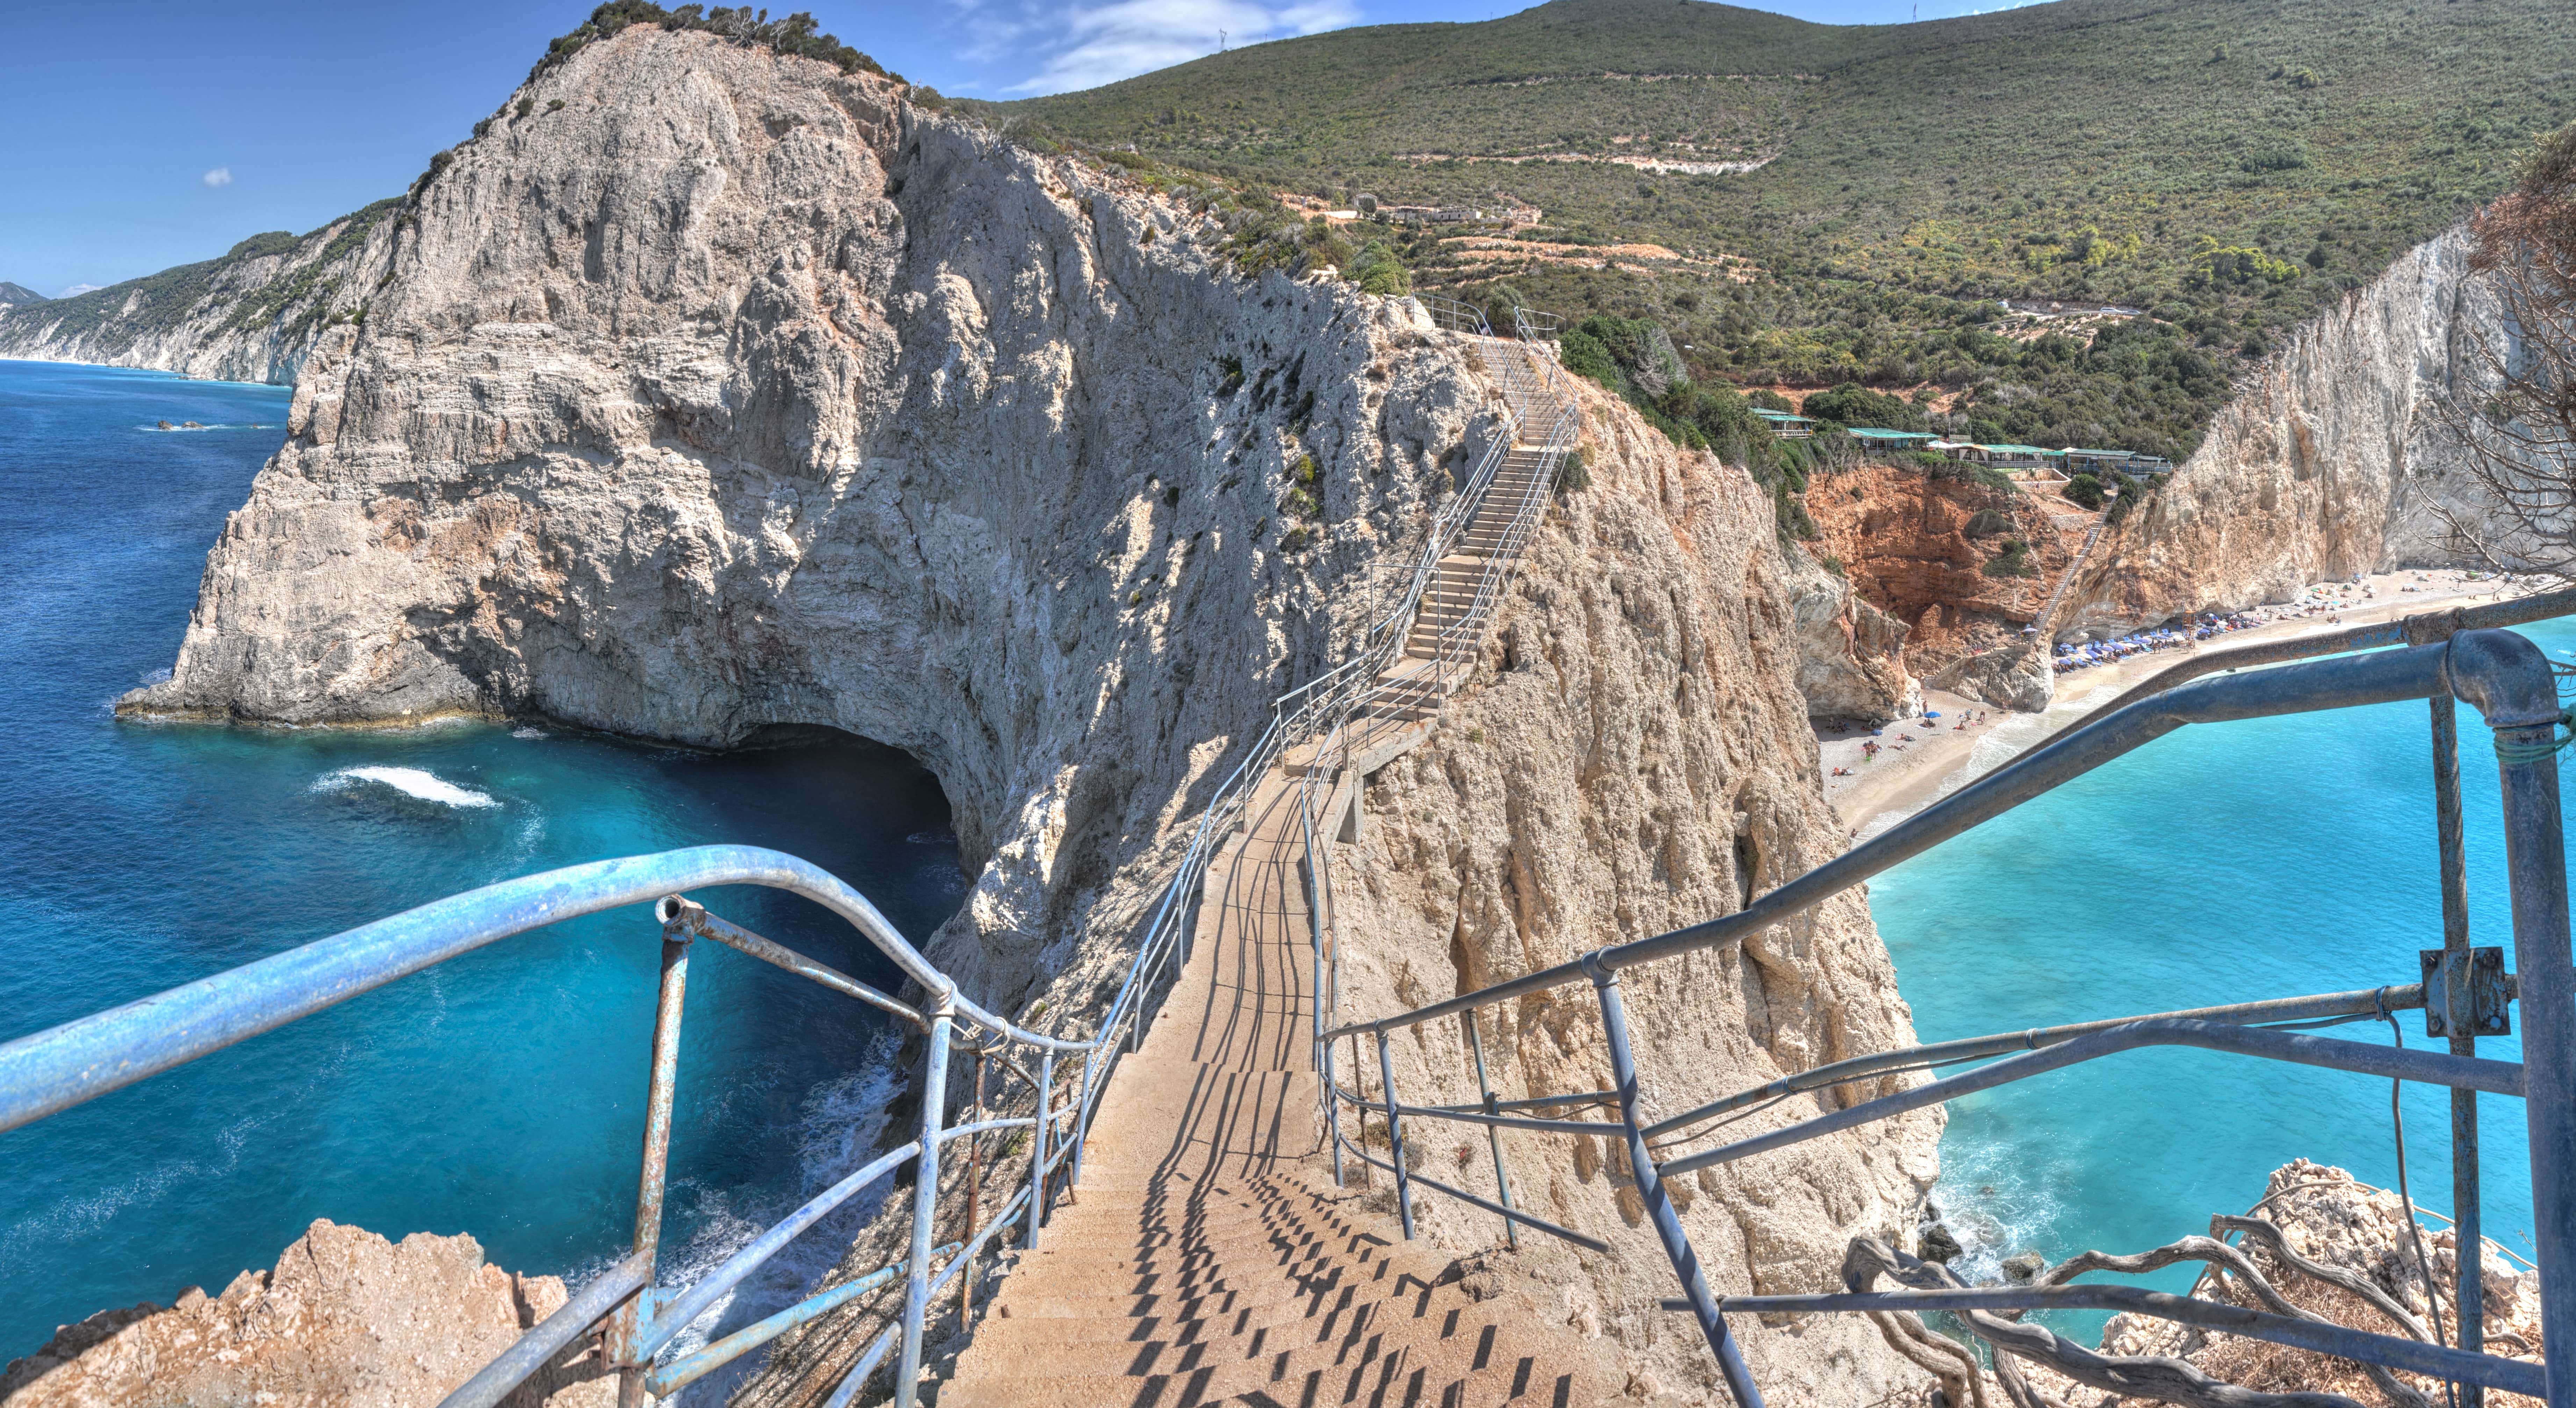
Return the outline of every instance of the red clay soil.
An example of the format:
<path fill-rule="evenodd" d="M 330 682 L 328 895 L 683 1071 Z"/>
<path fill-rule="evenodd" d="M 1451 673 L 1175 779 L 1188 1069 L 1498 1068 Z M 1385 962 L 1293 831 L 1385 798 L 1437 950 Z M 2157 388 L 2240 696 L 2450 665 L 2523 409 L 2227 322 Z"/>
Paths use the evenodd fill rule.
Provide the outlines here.
<path fill-rule="evenodd" d="M 2092 516 L 2050 493 L 1998 491 L 1970 480 L 1936 477 L 1917 467 L 1874 464 L 1846 473 L 1815 477 L 1805 501 L 1824 538 L 1813 547 L 1836 557 L 1866 600 L 1913 627 L 1903 652 L 1908 671 L 1923 677 L 1972 651 L 1991 649 L 2019 638 L 2022 627 L 2032 621 L 2082 541 Z M 1981 570 L 2012 539 L 2029 543 L 2035 577 L 1995 577 Z"/>

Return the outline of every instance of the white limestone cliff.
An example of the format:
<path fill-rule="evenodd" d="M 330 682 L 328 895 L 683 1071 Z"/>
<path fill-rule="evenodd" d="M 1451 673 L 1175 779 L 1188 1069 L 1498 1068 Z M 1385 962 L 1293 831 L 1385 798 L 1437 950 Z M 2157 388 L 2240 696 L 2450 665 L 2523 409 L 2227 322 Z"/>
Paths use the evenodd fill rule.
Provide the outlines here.
<path fill-rule="evenodd" d="M 337 326 L 359 320 L 399 238 L 398 201 L 384 201 L 335 220 L 300 238 L 279 234 L 252 237 L 221 257 L 62 299 L 0 306 L 0 357 L 42 361 L 68 361 L 161 370 L 197 378 L 292 384 L 315 343 Z"/>
<path fill-rule="evenodd" d="M 2466 564 L 2445 540 L 2438 504 L 2483 518 L 2482 500 L 2464 472 L 2464 452 L 2439 411 L 2445 397 L 2477 398 L 2486 375 L 2480 340 L 2503 337 L 2500 308 L 2491 288 L 2468 269 L 2469 235 L 2458 227 L 2411 250 L 2376 278 L 2289 336 L 2213 421 L 2199 449 L 2098 548 L 2070 592 L 2058 633 L 2114 633 L 2191 612 L 2289 601 L 2308 583 L 2400 567 Z"/>
<path fill-rule="evenodd" d="M 700 35 L 637 27 L 546 71 L 419 190 L 390 235 L 364 319 L 328 328 L 298 378 L 288 439 L 216 543 L 173 677 L 121 702 L 127 714 L 313 725 L 520 714 L 717 747 L 821 725 L 904 748 L 939 775 L 976 885 L 929 950 L 985 1002 L 1082 1028 L 1187 829 L 1283 690 L 1337 662 L 1369 608 L 1371 570 L 1401 561 L 1498 422 L 1484 378 L 1406 302 L 1361 295 L 1330 276 L 1238 275 L 1188 195 L 1005 144 L 877 79 Z M 1376 782 L 1386 962 L 1446 963 L 1445 904 L 1476 914 L 1470 960 L 1438 983 L 1736 907 L 1750 862 L 1768 885 L 1843 844 L 1822 796 L 1801 681 L 1862 701 L 1907 682 L 1864 660 L 1816 663 L 1801 642 L 1897 639 L 1780 546 L 1770 503 L 1739 470 L 1675 449 L 1623 409 L 1593 397 L 1596 481 L 1544 528 L 1488 654 L 1486 682 L 1425 748 Z M 1699 1089 L 1911 1039 L 1885 954 L 1857 897 L 1708 963 L 1724 970 L 1653 1021 L 1647 1040 Z M 1849 1235 L 1908 1225 L 1936 1126 L 1921 1120 L 1710 1184 L 1695 1218 L 1732 1220 L 1723 1253 L 1768 1287 L 1824 1276 Z M 1585 1312 L 1684 1393 L 1692 1356 L 1656 1335 L 1644 1268 L 1586 1271 Z M 1762 1353 L 1825 1403 L 1896 1372 L 1876 1340 L 1831 1329 Z M 749 1401 L 797 1403 L 811 1371 L 791 1336 Z M 1590 1058 L 1529 1038 L 1534 1080 Z M 1288 477 L 1311 454 L 1321 509 L 1300 513 Z M 1586 1175 L 1568 1197 L 1617 1201 Z"/>

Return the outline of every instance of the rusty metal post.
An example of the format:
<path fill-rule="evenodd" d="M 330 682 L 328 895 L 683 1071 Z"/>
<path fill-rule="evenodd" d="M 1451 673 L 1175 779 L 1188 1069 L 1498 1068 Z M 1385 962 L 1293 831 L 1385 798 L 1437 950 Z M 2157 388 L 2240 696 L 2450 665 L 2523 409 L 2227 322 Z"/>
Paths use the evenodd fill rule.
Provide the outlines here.
<path fill-rule="evenodd" d="M 1682 1284 L 1688 1306 L 1702 1328 L 1736 1408 L 1763 1408 L 1763 1401 L 1673 1205 L 1642 1130 L 1641 1093 L 1617 972 L 1601 965 L 1593 954 L 1580 960 L 1596 987 L 1632 1174 L 1638 1192 L 1665 1251 Z"/>
<path fill-rule="evenodd" d="M 1081 1186 L 1088 1127 L 1092 1116 L 1091 1093 L 1096 1049 L 1085 1049 L 1077 1097 L 1068 1187 L 1078 1190 Z"/>
<path fill-rule="evenodd" d="M 974 1246 L 977 1231 L 980 1199 L 982 1133 L 969 1135 L 969 1159 L 967 1199 L 962 1244 L 970 1248 Z M 969 1124 L 980 1122 L 984 1117 L 986 1054 L 980 1047 L 975 1053 L 973 1088 L 973 1101 L 965 1122 Z M 961 1323 L 971 1321 L 974 1277 L 969 1267 L 959 1273 L 959 1303 Z"/>
<path fill-rule="evenodd" d="M 1322 1058 L 1321 1074 L 1324 1090 L 1324 1101 L 1333 1165 L 1334 1182 L 1337 1188 L 1345 1186 L 1341 1132 L 1339 1126 L 1338 1112 L 1340 1100 L 1337 1088 L 1332 1047 L 1328 1040 L 1322 1044 Z"/>
<path fill-rule="evenodd" d="M 618 1408 L 643 1408 L 649 1363 L 634 1352 L 645 1334 L 652 1297 L 652 1274 L 662 1225 L 678 1054 L 691 934 L 687 929 L 666 925 L 663 932 L 659 989 L 632 1256 L 643 1263 L 645 1286 L 618 1308 L 609 1322 L 607 1340 L 610 1360 L 619 1366 Z"/>
<path fill-rule="evenodd" d="M 1410 1177 L 1392 1081 L 1391 1060 L 1387 1034 L 1381 1030 L 1375 1035 L 1381 1075 L 1381 1092 L 1385 1103 L 1391 1154 L 1403 1234 L 1408 1241 L 1415 1237 L 1415 1225 L 1410 1196 Z"/>
<path fill-rule="evenodd" d="M 1047 1209 L 1046 1196 L 1054 1052 L 1051 1047 L 1042 1051 L 1037 1087 L 1032 1145 L 1030 1206 L 1024 1245 L 1027 1250 L 1038 1250 Z"/>
<path fill-rule="evenodd" d="M 2565 1096 L 2576 1083 L 2576 964 L 2571 964 L 2569 901 L 2556 729 L 2563 716 L 2547 660 L 2531 642 L 2507 630 L 2476 630 L 2454 636 L 2445 654 L 2445 672 L 2455 696 L 2479 709 L 2493 732 L 2498 757 L 2524 1055 L 2536 1253 L 2542 1291 L 2542 1333 L 2548 1408 L 2576 1408 L 2576 1228 L 2576 1103 Z"/>
<path fill-rule="evenodd" d="M 2446 980 L 2467 981 L 2471 960 L 2455 700 L 2444 694 L 2430 699 L 2430 705 Z M 2451 1090 L 2453 1216 L 2456 1236 L 2454 1301 L 2458 1348 L 2474 1353 L 2483 1350 L 2481 1197 L 2477 1091 L 2456 1087 Z M 2452 1055 L 2476 1056 L 2476 1032 L 2455 1026 L 2447 1034 Z M 2460 1384 L 2455 1388 L 2459 1408 L 2484 1408 L 2484 1387 L 2477 1384 Z"/>
<path fill-rule="evenodd" d="M 1351 1064 L 1354 1100 L 1354 1117 L 1357 1124 L 1357 1146 L 1364 1154 L 1366 1146 L 1366 1109 L 1364 1081 L 1357 1043 L 1358 1033 L 1354 1031 L 1350 1034 Z M 1359 1173 L 1365 1185 L 1373 1179 L 1368 1166 L 1364 1160 Z"/>
<path fill-rule="evenodd" d="M 1496 1097 L 1491 1087 L 1482 1050 L 1476 1012 L 1460 1013 L 1473 1058 L 1484 1113 L 1491 1117 L 1499 1114 Z M 1500 1127 L 1488 1124 L 1487 1128 L 1490 1148 L 1499 1190 L 1499 1200 L 1505 1208 L 1514 1208 L 1505 1158 L 1500 1142 Z M 1510 1217 L 1501 1218 L 1510 1250 L 1517 1250 L 1516 1224 Z"/>
<path fill-rule="evenodd" d="M 942 993 L 931 1016 L 920 1094 L 921 1107 L 910 1247 L 906 1262 L 907 1285 L 902 1318 L 902 1338 L 895 1384 L 895 1408 L 915 1408 L 928 1312 L 929 1260 L 933 1250 L 949 1043 L 955 1014 L 953 994 Z"/>

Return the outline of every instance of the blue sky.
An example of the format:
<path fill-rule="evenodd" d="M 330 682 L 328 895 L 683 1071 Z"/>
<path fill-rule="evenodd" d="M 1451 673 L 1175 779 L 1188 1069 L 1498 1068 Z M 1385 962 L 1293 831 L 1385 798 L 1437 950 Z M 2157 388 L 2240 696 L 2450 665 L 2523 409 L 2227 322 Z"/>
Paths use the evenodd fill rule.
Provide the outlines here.
<path fill-rule="evenodd" d="M 188 4 L 13 5 L 7 12 L 8 77 L 0 99 L 0 276 L 51 296 L 217 255 L 250 233 L 281 229 L 302 233 L 373 200 L 403 191 L 433 153 L 460 140 L 506 99 L 551 38 L 578 25 L 594 0 L 445 0 L 430 6 L 292 0 L 256 6 Z M 1522 6 L 1485 0 L 835 0 L 812 0 L 822 26 L 910 78 L 952 93 L 999 98 L 1088 87 L 1212 52 L 1221 30 L 1234 45 L 1360 24 L 1484 19 Z M 1765 7 L 1826 23 L 1882 23 L 1912 18 L 1915 0 L 1781 0 Z M 2001 0 L 1922 0 L 1923 19 L 2004 7 Z"/>

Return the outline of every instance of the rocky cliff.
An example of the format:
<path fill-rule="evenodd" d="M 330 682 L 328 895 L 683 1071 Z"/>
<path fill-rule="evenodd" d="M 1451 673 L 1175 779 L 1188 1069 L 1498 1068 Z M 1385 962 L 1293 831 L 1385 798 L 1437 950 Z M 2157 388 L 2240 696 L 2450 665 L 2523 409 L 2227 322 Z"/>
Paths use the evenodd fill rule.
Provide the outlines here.
<path fill-rule="evenodd" d="M 2436 505 L 2483 513 L 2440 409 L 2448 397 L 2475 402 L 2483 380 L 2480 340 L 2502 338 L 2500 310 L 2491 289 L 2468 270 L 2468 235 L 2455 229 L 2408 252 L 2381 275 L 2284 341 L 2213 423 L 2198 450 L 2097 548 L 2060 615 L 2060 634 L 2085 630 L 2104 635 L 2189 612 L 2290 600 L 2306 583 L 2402 566 L 2460 565 L 2465 561 L 2448 546 Z"/>
<path fill-rule="evenodd" d="M 203 378 L 291 384 L 315 343 L 336 326 L 360 321 L 400 232 L 402 200 L 384 200 L 299 238 L 282 232 L 252 236 L 219 257 L 66 298 L 15 305 L 0 298 L 0 357 L 149 368 Z"/>
<path fill-rule="evenodd" d="M 1798 692 L 1798 564 L 1782 554 L 1768 496 L 1740 470 L 1674 447 L 1611 397 L 1586 395 L 1593 478 L 1538 539 L 1471 681 L 1430 741 L 1369 779 L 1359 842 L 1333 849 L 1348 1021 L 1429 1002 L 1571 959 L 1588 949 L 1724 914 L 1842 850 L 1843 833 L 1823 800 L 1806 699 Z M 1853 892 L 1740 945 L 1623 974 L 1641 1071 L 1655 1109 L 1670 1111 L 1828 1061 L 1913 1043 L 1911 1020 L 1861 894 Z M 1928 1115 L 1675 1181 L 1686 1225 L 1720 1295 L 1830 1286 L 1851 1235 L 1900 1235 L 1935 1176 L 1939 1115 Z M 1673 1292 L 1670 1269 L 1643 1238 L 1614 1261 L 1525 1234 L 1522 1248 L 1569 1324 L 1622 1344 L 1639 1398 L 1724 1403 L 1704 1342 L 1656 1303 Z M 1860 1404 L 1915 1382 L 1864 1321 L 1785 1316 L 1778 1325 L 1739 1322 L 1749 1361 L 1774 1403 Z M 1496 1087 L 1510 1097 L 1611 1087 L 1595 996 L 1581 983 L 1485 1014 L 1482 1041 Z M 1506 1132 L 1516 1195 L 1537 1214 L 1594 1232 L 1640 1228 L 1643 1211 L 1617 1146 L 1584 1139 Z M 1447 1022 L 1408 1033 L 1395 1044 L 1396 1082 L 1410 1104 L 1477 1098 L 1463 1030 Z M 1464 1250 L 1492 1243 L 1494 1219 L 1444 1199 L 1421 1198 L 1416 1212 L 1433 1237 Z M 1439 1173 L 1491 1191 L 1481 1141 L 1455 1165 L 1442 1135 Z M 1803 1098 L 1729 1129 L 1730 1137 L 1814 1114 L 1819 1103 Z M 1876 1087 L 1825 1101 L 1828 1110 L 1880 1093 Z"/>
<path fill-rule="evenodd" d="M 181 1405 L 256 1404 L 266 1408 L 428 1408 L 566 1302 L 567 1290 L 557 1277 L 516 1275 L 486 1264 L 474 1238 L 414 1233 L 397 1245 L 363 1230 L 317 1220 L 270 1271 L 245 1270 L 217 1297 L 190 1287 L 169 1308 L 148 1304 L 95 1314 L 0 1373 L 0 1400 L 14 1408 L 127 1408 L 139 1404 Z M 617 1394 L 594 1341 L 567 1349 L 506 1400 L 507 1408 L 609 1408 Z"/>
<path fill-rule="evenodd" d="M 907 749 L 942 777 L 978 887 L 941 954 L 1001 1006 L 1071 953 L 1074 916 L 1202 794 L 1281 688 L 1322 667 L 1362 599 L 1350 585 L 1443 494 L 1485 396 L 1404 305 L 1276 275 L 1247 283 L 1207 249 L 1221 233 L 1176 202 L 907 105 L 893 82 L 700 36 L 638 28 L 545 72 L 524 91 L 534 112 L 495 124 L 425 185 L 366 321 L 326 333 L 296 388 L 288 438 L 218 542 L 172 679 L 125 702 L 129 711 L 304 723 L 407 721 L 456 712 L 539 714 L 597 728 L 723 747 L 784 727 L 828 726 Z M 1318 519 L 1298 533 L 1284 474 L 1307 454 L 1320 465 Z"/>
<path fill-rule="evenodd" d="M 1901 659 L 1911 674 L 1929 677 L 1971 654 L 2019 643 L 2021 627 L 2033 621 L 2082 542 L 2093 516 L 2043 490 L 1996 487 L 1962 472 L 1927 472 L 1920 466 L 1867 462 L 1855 470 L 1816 477 L 1805 499 L 1822 535 L 1818 549 L 1835 557 L 1865 599 L 1906 626 Z"/>
<path fill-rule="evenodd" d="M 989 1004 L 1018 1012 L 1043 996 L 1072 1030 L 1107 992 L 1160 868 L 1283 690 L 1339 659 L 1366 611 L 1370 571 L 1401 560 L 1498 422 L 1483 373 L 1408 303 L 1360 294 L 1330 275 L 1238 274 L 1200 194 L 1022 150 L 908 99 L 899 82 L 693 34 L 636 28 L 548 68 L 416 192 L 359 319 L 324 329 L 298 379 L 288 439 L 216 543 L 173 677 L 120 703 L 125 713 L 326 725 L 517 713 L 718 747 L 821 725 L 905 748 L 941 777 L 976 888 L 929 948 Z M 1595 405 L 1601 479 L 1546 529 L 1487 662 L 1488 689 L 1377 789 L 1387 961 L 1447 962 L 1456 907 L 1476 934 L 1454 976 L 1387 970 L 1398 994 L 1727 909 L 1842 844 L 1821 796 L 1800 676 L 1861 693 L 1903 687 L 1884 659 L 1811 660 L 1802 641 L 1893 643 L 1819 570 L 1782 552 L 1769 502 L 1741 471 L 1677 451 L 1623 410 Z M 1652 1019 L 1651 1041 L 1697 1088 L 1908 1038 L 1885 955 L 1857 898 L 1719 958 L 1703 988 Z M 1697 1218 L 1734 1220 L 1725 1252 L 1776 1286 L 1819 1271 L 1852 1227 L 1895 1227 L 1930 1170 L 1928 1123 L 1712 1183 Z M 1576 1313 L 1693 1384 L 1690 1354 L 1656 1332 L 1645 1270 L 1592 1271 Z M 1785 1375 L 1881 1381 L 1893 1360 L 1837 1330 L 1775 1358 Z M 1525 1033 L 1532 1080 L 1580 1067 L 1598 1053 Z M 810 1380 L 791 1339 L 756 1401 L 794 1403 Z M 1617 1200 L 1588 1173 L 1565 1196 Z"/>

